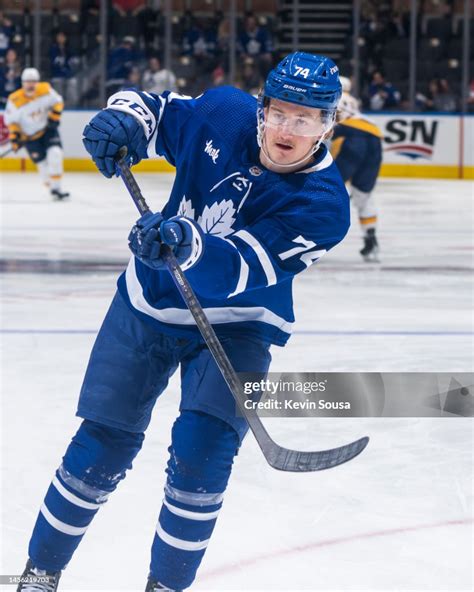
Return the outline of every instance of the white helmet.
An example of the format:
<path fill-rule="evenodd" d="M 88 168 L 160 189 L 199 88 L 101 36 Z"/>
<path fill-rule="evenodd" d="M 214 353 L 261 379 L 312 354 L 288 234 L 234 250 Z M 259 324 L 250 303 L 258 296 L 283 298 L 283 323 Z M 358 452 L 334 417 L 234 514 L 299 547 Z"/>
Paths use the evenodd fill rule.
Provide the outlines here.
<path fill-rule="evenodd" d="M 349 93 L 351 92 L 352 84 L 350 79 L 344 76 L 340 76 L 339 78 L 342 86 L 342 92 L 345 93 Z"/>
<path fill-rule="evenodd" d="M 356 116 L 360 114 L 359 103 L 357 99 L 348 93 L 344 92 L 339 102 L 338 107 L 337 117 L 338 121 L 342 121 L 348 118 Z"/>
<path fill-rule="evenodd" d="M 40 80 L 40 75 L 39 71 L 35 68 L 25 68 L 22 73 L 21 77 L 21 81 L 24 82 L 39 82 Z"/>

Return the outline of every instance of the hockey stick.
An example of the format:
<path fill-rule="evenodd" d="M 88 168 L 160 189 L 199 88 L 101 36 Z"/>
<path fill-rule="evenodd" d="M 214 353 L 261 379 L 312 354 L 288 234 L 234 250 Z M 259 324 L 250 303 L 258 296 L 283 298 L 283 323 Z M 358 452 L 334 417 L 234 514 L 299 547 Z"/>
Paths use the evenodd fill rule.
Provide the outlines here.
<path fill-rule="evenodd" d="M 1 154 L 0 155 L 0 159 L 3 158 L 13 151 L 13 147 L 10 147 L 10 148 L 6 150 L 6 151 Z"/>
<path fill-rule="evenodd" d="M 280 446 L 272 440 L 255 411 L 246 409 L 244 405 L 246 398 L 240 381 L 193 291 L 187 279 L 177 262 L 173 252 L 168 246 L 163 245 L 163 257 L 176 286 L 191 313 L 229 388 L 237 404 L 242 415 L 247 421 L 251 430 L 267 461 L 273 468 L 284 471 L 303 472 L 322 470 L 334 467 L 350 460 L 362 452 L 370 438 L 365 437 L 346 445 L 336 448 L 323 451 L 300 451 L 288 449 Z M 141 215 L 151 212 L 129 167 L 121 154 L 121 158 L 117 162 L 117 169 L 135 204 Z"/>

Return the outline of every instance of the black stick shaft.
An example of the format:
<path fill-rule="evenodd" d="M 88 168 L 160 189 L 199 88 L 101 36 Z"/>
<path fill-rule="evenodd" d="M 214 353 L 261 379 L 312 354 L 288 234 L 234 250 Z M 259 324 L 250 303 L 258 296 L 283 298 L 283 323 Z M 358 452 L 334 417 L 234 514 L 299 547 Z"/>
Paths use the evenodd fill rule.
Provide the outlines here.
<path fill-rule="evenodd" d="M 6 156 L 13 151 L 13 147 L 10 147 L 10 148 L 6 150 L 6 151 L 1 154 L 0 153 L 0 158 L 2 158 Z"/>

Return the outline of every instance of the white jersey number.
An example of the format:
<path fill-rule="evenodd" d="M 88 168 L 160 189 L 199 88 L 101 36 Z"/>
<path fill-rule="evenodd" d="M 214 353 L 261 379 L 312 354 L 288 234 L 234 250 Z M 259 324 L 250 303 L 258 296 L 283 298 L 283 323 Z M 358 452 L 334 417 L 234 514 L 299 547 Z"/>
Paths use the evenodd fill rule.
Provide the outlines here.
<path fill-rule="evenodd" d="M 298 76 L 300 75 L 306 78 L 309 76 L 309 72 L 310 73 L 308 68 L 297 67 L 295 68 L 296 72 L 297 77 Z"/>
<path fill-rule="evenodd" d="M 301 235 L 292 240 L 295 243 L 301 245 L 279 254 L 280 260 L 285 260 L 297 254 L 302 253 L 300 260 L 308 267 L 315 261 L 321 257 L 326 251 L 325 249 L 314 251 L 310 250 L 317 246 L 314 242 L 306 239 Z"/>

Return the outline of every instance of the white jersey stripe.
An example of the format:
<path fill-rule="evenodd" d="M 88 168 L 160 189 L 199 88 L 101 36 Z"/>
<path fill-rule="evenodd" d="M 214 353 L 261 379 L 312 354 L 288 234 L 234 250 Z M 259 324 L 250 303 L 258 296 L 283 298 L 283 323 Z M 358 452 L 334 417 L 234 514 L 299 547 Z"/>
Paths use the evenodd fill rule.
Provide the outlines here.
<path fill-rule="evenodd" d="M 323 170 L 329 167 L 333 162 L 332 154 L 328 151 L 324 158 L 320 162 L 309 168 L 296 172 L 296 174 L 308 174 L 314 172 Z"/>
<path fill-rule="evenodd" d="M 57 477 L 54 477 L 52 484 L 61 495 L 64 498 L 68 501 L 77 506 L 85 509 L 96 510 L 100 508 L 100 504 L 96 503 L 88 502 L 83 500 L 66 489 L 58 479 Z"/>
<path fill-rule="evenodd" d="M 136 274 L 135 259 L 132 256 L 126 271 L 126 282 L 128 295 L 132 306 L 139 311 L 152 317 L 161 322 L 174 324 L 195 326 L 195 321 L 188 309 L 172 308 L 160 309 L 152 307 L 145 299 L 141 285 Z M 218 307 L 214 308 L 203 308 L 211 324 L 253 321 L 260 321 L 276 327 L 285 333 L 291 333 L 293 324 L 287 321 L 270 310 L 263 307 Z"/>
<path fill-rule="evenodd" d="M 240 262 L 240 272 L 238 282 L 236 288 L 234 292 L 228 295 L 228 298 L 232 297 L 240 293 L 244 292 L 247 286 L 248 279 L 249 275 L 249 267 L 239 252 Z"/>
<path fill-rule="evenodd" d="M 197 551 L 205 549 L 208 545 L 209 539 L 201 541 L 189 541 L 182 539 L 177 538 L 170 535 L 164 531 L 159 521 L 157 524 L 156 531 L 157 534 L 160 539 L 167 544 L 178 549 L 188 551 Z"/>
<path fill-rule="evenodd" d="M 277 280 L 274 268 L 268 255 L 261 244 L 257 240 L 255 237 L 245 230 L 241 230 L 232 235 L 238 237 L 249 245 L 254 250 L 265 273 L 267 280 L 267 285 L 269 286 L 277 284 Z"/>
<path fill-rule="evenodd" d="M 198 521 L 206 521 L 216 519 L 219 513 L 219 510 L 212 512 L 208 512 L 200 513 L 182 509 L 172 505 L 164 498 L 163 503 L 168 509 L 172 513 L 180 517 Z"/>
<path fill-rule="evenodd" d="M 147 150 L 147 156 L 150 158 L 158 158 L 159 156 L 156 151 L 156 143 L 160 127 L 160 123 L 163 116 L 165 106 L 166 102 L 163 97 L 159 96 L 160 104 L 160 111 L 157 123 L 153 133 L 148 143 Z M 148 97 L 148 93 L 143 93 L 146 94 Z"/>
<path fill-rule="evenodd" d="M 223 493 L 203 493 L 183 491 L 173 487 L 166 483 L 164 489 L 165 495 L 176 501 L 189 505 L 198 506 L 200 507 L 219 504 L 223 501 Z"/>
<path fill-rule="evenodd" d="M 50 512 L 44 503 L 43 504 L 40 510 L 42 514 L 46 520 L 52 527 L 61 532 L 68 535 L 75 536 L 80 536 L 84 534 L 89 526 L 81 527 L 76 527 L 63 522 L 54 517 Z"/>

